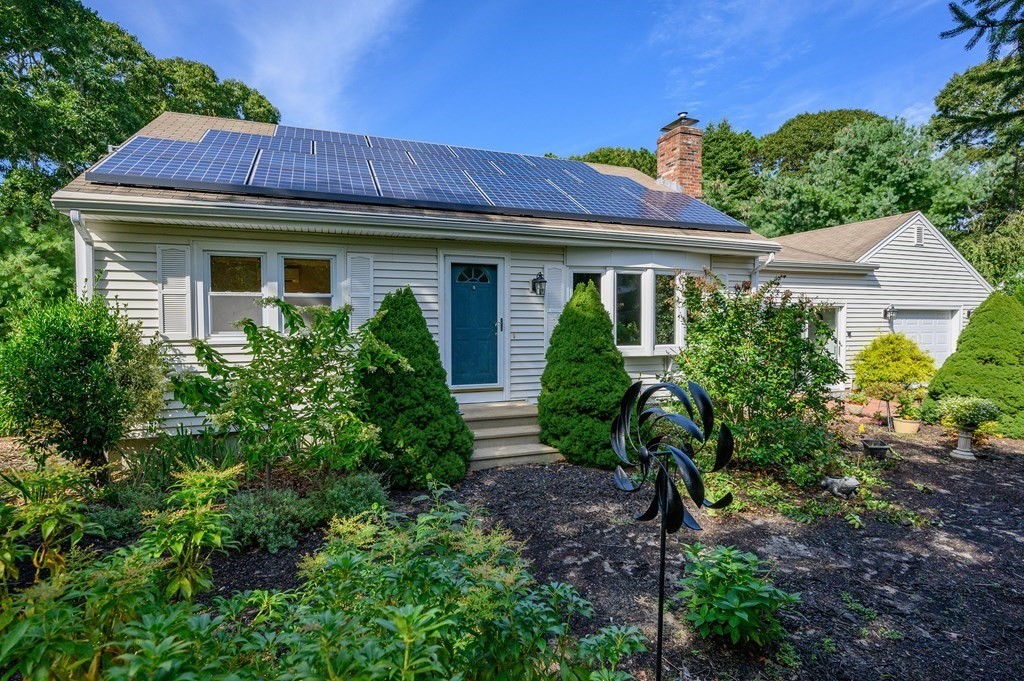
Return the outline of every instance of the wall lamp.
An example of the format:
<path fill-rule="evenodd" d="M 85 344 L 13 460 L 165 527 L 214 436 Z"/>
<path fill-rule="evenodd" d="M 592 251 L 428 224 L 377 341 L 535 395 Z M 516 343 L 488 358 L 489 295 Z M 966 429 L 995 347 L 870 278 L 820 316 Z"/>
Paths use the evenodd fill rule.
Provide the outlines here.
<path fill-rule="evenodd" d="M 545 297 L 547 280 L 545 278 L 542 272 L 538 272 L 536 276 L 531 281 L 531 289 L 534 294 L 540 296 Z"/>
<path fill-rule="evenodd" d="M 896 319 L 897 313 L 895 306 L 891 304 L 883 310 L 883 317 L 890 322 Z"/>

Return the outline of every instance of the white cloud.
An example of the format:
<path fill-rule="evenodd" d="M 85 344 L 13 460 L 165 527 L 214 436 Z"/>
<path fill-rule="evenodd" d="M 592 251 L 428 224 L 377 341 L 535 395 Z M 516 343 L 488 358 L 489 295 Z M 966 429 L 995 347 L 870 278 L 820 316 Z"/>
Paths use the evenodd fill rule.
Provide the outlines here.
<path fill-rule="evenodd" d="M 931 102 L 917 102 L 906 107 L 899 113 L 899 117 L 904 118 L 910 125 L 922 125 L 928 122 L 935 111 L 935 105 Z"/>
<path fill-rule="evenodd" d="M 320 0 L 313 2 L 279 2 L 243 0 L 231 0 L 232 23 L 241 36 L 247 52 L 243 58 L 249 71 L 243 80 L 258 89 L 281 109 L 283 121 L 290 124 L 336 129 L 343 128 L 346 116 L 344 93 L 361 63 L 371 51 L 380 47 L 401 28 L 403 15 L 412 3 L 399 0 Z"/>

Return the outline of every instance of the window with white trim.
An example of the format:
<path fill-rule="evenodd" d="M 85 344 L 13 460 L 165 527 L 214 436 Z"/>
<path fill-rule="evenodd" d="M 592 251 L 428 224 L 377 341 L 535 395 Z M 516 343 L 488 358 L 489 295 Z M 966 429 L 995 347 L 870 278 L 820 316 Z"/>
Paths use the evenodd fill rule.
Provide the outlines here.
<path fill-rule="evenodd" d="M 615 271 L 615 295 L 614 316 L 616 345 L 623 347 L 635 347 L 644 345 L 644 332 L 643 275 L 638 272 L 623 272 Z"/>
<path fill-rule="evenodd" d="M 575 291 L 579 284 L 585 284 L 589 282 L 593 283 L 598 291 L 601 292 L 601 282 L 602 272 L 597 270 L 590 271 L 572 271 L 571 288 L 569 294 L 571 296 Z"/>
<path fill-rule="evenodd" d="M 263 296 L 264 280 L 264 257 L 260 255 L 217 255 L 211 254 L 208 261 L 209 270 L 208 307 L 209 334 L 238 333 L 237 323 L 246 318 L 261 321 L 263 317 L 262 308 L 259 302 Z"/>
<path fill-rule="evenodd" d="M 333 283 L 335 279 L 333 272 L 333 258 L 298 256 L 283 256 L 281 269 L 283 274 L 282 297 L 286 302 L 301 308 L 320 306 L 332 307 L 333 299 Z M 312 315 L 307 312 L 302 313 L 308 325 L 312 319 Z"/>
<path fill-rule="evenodd" d="M 676 346 L 680 344 L 681 329 L 680 316 L 681 302 L 678 276 L 674 273 L 656 271 L 654 275 L 654 345 L 659 346 Z"/>

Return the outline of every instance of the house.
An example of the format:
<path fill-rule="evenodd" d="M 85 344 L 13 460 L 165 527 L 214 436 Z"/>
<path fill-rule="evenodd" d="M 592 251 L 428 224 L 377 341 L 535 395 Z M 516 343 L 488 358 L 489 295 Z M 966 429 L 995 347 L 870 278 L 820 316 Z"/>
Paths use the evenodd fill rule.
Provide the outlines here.
<path fill-rule="evenodd" d="M 834 350 L 847 375 L 847 388 L 852 375 L 853 357 L 879 335 L 890 332 L 904 332 L 935 359 L 937 367 L 955 350 L 956 342 L 972 311 L 994 290 L 929 220 L 919 211 L 904 214 L 799 233 L 776 238 L 783 250 L 767 257 L 762 268 L 762 281 L 780 275 L 784 288 L 826 304 L 825 320 L 836 332 L 837 344 Z"/>
<path fill-rule="evenodd" d="M 728 282 L 757 281 L 759 268 L 781 247 L 701 202 L 701 131 L 685 113 L 664 128 L 657 142 L 659 181 L 630 169 L 444 145 L 165 112 L 53 196 L 54 207 L 69 215 L 75 229 L 76 276 L 85 295 L 97 292 L 121 303 L 128 315 L 175 346 L 186 364 L 192 361 L 189 340 L 204 337 L 229 358 L 245 360 L 237 321 L 248 316 L 279 328 L 276 310 L 258 307 L 256 299 L 275 295 L 298 305 L 351 305 L 355 325 L 372 316 L 387 292 L 408 285 L 414 290 L 441 351 L 451 389 L 477 434 L 478 461 L 495 463 L 556 455 L 536 442 L 535 408 L 549 335 L 574 284 L 595 280 L 615 323 L 618 342 L 632 376 L 649 378 L 664 372 L 683 337 L 677 309 L 654 293 L 681 273 L 713 272 Z M 199 421 L 170 402 L 163 424 L 196 427 Z"/>

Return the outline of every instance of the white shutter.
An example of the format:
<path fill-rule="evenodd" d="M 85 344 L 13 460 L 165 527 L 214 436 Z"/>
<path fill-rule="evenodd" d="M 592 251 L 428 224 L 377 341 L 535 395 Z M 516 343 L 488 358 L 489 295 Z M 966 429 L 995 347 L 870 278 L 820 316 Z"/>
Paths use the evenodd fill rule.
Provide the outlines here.
<path fill-rule="evenodd" d="M 349 289 L 351 311 L 350 326 L 354 331 L 373 316 L 373 256 L 368 254 L 349 253 L 348 258 L 348 267 Z"/>
<path fill-rule="evenodd" d="M 191 321 L 192 317 L 190 304 L 191 292 L 190 263 L 190 249 L 186 246 L 159 246 L 157 253 L 159 321 L 160 333 L 171 340 L 186 340 L 192 337 Z"/>
<path fill-rule="evenodd" d="M 567 287 L 566 282 L 566 267 L 559 265 L 546 265 L 544 275 L 547 282 L 546 286 L 545 301 L 546 331 L 546 342 L 550 343 L 551 336 L 560 316 L 565 304 Z"/>

